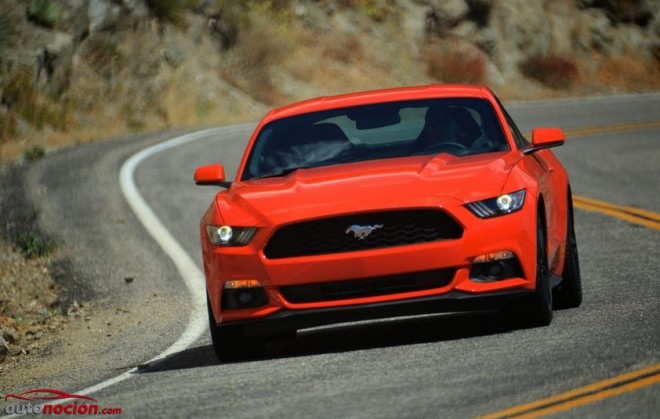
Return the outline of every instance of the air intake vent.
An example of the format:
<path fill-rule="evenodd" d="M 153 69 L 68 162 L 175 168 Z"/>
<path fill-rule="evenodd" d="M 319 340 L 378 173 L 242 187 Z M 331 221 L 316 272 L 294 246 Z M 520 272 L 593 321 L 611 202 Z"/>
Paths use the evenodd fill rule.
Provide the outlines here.
<path fill-rule="evenodd" d="M 425 209 L 421 210 L 402 210 L 354 214 L 302 222 L 281 227 L 275 232 L 264 249 L 265 256 L 270 259 L 307 256 L 357 251 L 456 239 L 462 236 L 463 228 L 451 217 L 440 209 Z"/>
<path fill-rule="evenodd" d="M 378 296 L 439 288 L 448 285 L 453 278 L 455 272 L 453 268 L 437 270 L 352 280 L 279 287 L 282 294 L 290 303 L 306 303 Z"/>

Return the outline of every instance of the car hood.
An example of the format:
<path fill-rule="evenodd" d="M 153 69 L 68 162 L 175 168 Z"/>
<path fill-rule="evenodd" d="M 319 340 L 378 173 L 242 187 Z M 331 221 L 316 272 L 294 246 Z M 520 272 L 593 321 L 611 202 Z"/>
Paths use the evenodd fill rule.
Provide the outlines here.
<path fill-rule="evenodd" d="M 216 201 L 224 222 L 239 225 L 281 224 L 293 220 L 308 219 L 337 214 L 385 209 L 437 206 L 452 200 L 467 202 L 493 197 L 499 194 L 512 168 L 520 158 L 517 152 L 500 152 L 460 157 L 446 154 L 377 160 L 297 170 L 285 176 L 236 182 L 229 191 L 218 194 Z"/>

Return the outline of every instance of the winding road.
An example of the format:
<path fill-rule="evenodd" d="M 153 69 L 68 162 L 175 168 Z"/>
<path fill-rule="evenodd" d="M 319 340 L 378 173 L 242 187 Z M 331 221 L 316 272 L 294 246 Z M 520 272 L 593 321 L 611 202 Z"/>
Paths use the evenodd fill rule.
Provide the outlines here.
<path fill-rule="evenodd" d="M 90 395 L 107 405 L 120 406 L 125 417 L 466 417 L 518 417 L 556 414 L 560 417 L 658 417 L 660 402 L 660 217 L 660 182 L 660 93 L 513 104 L 506 106 L 525 133 L 538 126 L 560 126 L 567 132 L 568 141 L 555 151 L 569 171 L 574 194 L 588 199 L 576 206 L 576 230 L 583 274 L 584 302 L 579 309 L 557 311 L 550 327 L 509 331 L 493 313 L 448 314 L 330 326 L 300 332 L 295 340 L 270 344 L 264 360 L 217 364 L 206 331 L 198 231 L 198 221 L 217 189 L 195 187 L 191 179 L 196 166 L 222 161 L 231 177 L 236 168 L 253 124 L 223 127 L 196 133 L 164 133 L 63 150 L 35 165 L 26 178 L 29 197 L 43 208 L 43 224 L 66 244 L 82 279 L 74 285 L 80 294 L 104 301 L 108 307 L 123 306 L 141 321 L 126 322 L 120 338 L 96 341 L 94 368 L 85 367 L 50 380 L 47 384 Z M 648 225 L 624 217 L 625 210 L 643 209 L 637 217 L 650 221 Z M 139 278 L 129 287 L 120 279 L 129 276 Z"/>

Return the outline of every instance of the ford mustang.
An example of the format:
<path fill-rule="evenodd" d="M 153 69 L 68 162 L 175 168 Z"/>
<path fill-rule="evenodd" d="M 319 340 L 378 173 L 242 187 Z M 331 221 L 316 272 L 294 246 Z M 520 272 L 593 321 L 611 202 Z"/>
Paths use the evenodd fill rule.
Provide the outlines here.
<path fill-rule="evenodd" d="M 268 340 L 294 335 L 299 329 L 343 322 L 466 310 L 499 310 L 518 327 L 549 325 L 554 308 L 579 307 L 582 297 L 578 255 L 573 222 L 572 194 L 567 173 L 550 148 L 563 144 L 566 138 L 560 128 L 534 128 L 530 142 L 521 132 L 495 95 L 486 87 L 458 85 L 433 85 L 371 91 L 309 100 L 272 110 L 260 121 L 250 139 L 234 179 L 228 182 L 222 164 L 203 165 L 195 171 L 196 184 L 222 186 L 200 222 L 201 243 L 206 280 L 211 339 L 217 355 L 222 361 L 260 352 Z"/>

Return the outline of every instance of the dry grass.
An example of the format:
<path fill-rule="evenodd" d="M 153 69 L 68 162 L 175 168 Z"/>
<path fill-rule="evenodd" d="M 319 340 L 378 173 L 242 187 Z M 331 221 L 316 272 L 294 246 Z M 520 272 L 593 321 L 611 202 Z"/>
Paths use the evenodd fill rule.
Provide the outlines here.
<path fill-rule="evenodd" d="M 362 62 L 365 57 L 364 48 L 359 35 L 352 33 L 338 33 L 331 36 L 323 36 L 319 45 L 323 52 L 323 58 L 326 59 L 340 62 L 344 64 L 353 64 Z"/>
<path fill-rule="evenodd" d="M 186 8 L 174 0 L 171 5 L 177 13 L 185 13 L 186 28 L 170 26 L 165 32 L 146 24 L 132 30 L 91 35 L 77 47 L 70 85 L 61 98 L 48 96 L 42 82 L 36 87 L 32 68 L 0 72 L 0 93 L 9 105 L 0 106 L 0 158 L 11 159 L 36 146 L 46 149 L 67 144 L 83 144 L 98 138 L 112 138 L 129 132 L 256 119 L 264 110 L 247 96 L 270 107 L 310 97 L 358 90 L 433 82 L 487 84 L 487 56 L 467 40 L 455 38 L 427 40 L 420 46 L 417 39 L 403 37 L 405 26 L 398 18 L 402 11 L 394 0 L 319 0 L 319 9 L 300 16 L 292 1 L 212 0 L 212 5 L 240 23 L 236 43 L 220 51 L 211 33 L 208 18 L 190 13 L 193 1 Z M 595 57 L 586 63 L 555 56 L 531 57 L 520 67 L 530 79 L 512 80 L 511 97 L 517 99 L 564 96 L 570 94 L 592 94 L 599 91 L 641 91 L 660 87 L 660 59 L 645 61 L 631 54 L 620 58 Z M 484 21 L 490 13 L 490 2 L 478 13 Z M 5 20 L 5 32 L 11 34 L 11 21 Z M 11 44 L 11 36 L 7 35 L 0 47 Z M 323 19 L 323 25 L 313 26 L 314 19 Z M 498 91 L 507 90 L 508 86 L 496 86 Z"/>
<path fill-rule="evenodd" d="M 13 68 L 7 68 L 0 79 L 0 90 L 6 110 L 3 119 L 0 123 L 0 143 L 12 140 L 17 134 L 17 117 L 21 118 L 37 129 L 42 129 L 48 126 L 55 129 L 63 129 L 67 126 L 69 117 L 69 105 L 67 101 L 49 97 L 37 88 L 31 68 L 22 66 Z"/>
<path fill-rule="evenodd" d="M 12 10 L 12 11 L 3 12 L 0 16 L 0 65 L 4 64 L 4 63 L 10 55 L 10 52 L 15 46 L 18 36 L 17 26 L 20 18 L 19 15 Z"/>
<path fill-rule="evenodd" d="M 121 71 L 125 66 L 127 59 L 120 49 L 117 42 L 112 36 L 105 34 L 99 34 L 95 33 L 87 39 L 84 45 L 83 57 L 94 71 L 99 75 L 105 79 L 116 78 Z"/>
<path fill-rule="evenodd" d="M 482 84 L 486 78 L 486 60 L 483 54 L 475 49 L 467 48 L 454 42 L 438 41 L 433 41 L 422 49 L 422 56 L 427 65 L 427 72 L 430 77 L 435 80 L 444 83 L 455 83 Z"/>
<path fill-rule="evenodd" d="M 641 92 L 657 90 L 660 89 L 660 62 L 653 57 L 648 58 L 637 55 L 628 54 L 620 57 L 604 57 L 600 55 L 594 55 L 588 64 L 590 70 L 588 79 L 582 80 L 582 84 L 594 84 L 607 87 L 609 89 L 619 91 Z"/>
<path fill-rule="evenodd" d="M 360 13 L 365 15 L 377 22 L 381 22 L 398 16 L 398 8 L 396 0 L 338 0 L 337 2 L 341 7 L 355 10 Z"/>
<path fill-rule="evenodd" d="M 64 318 L 61 314 L 61 302 L 58 296 L 61 292 L 59 288 L 53 281 L 49 272 L 52 260 L 48 258 L 35 258 L 27 261 L 18 250 L 0 238 L 0 336 L 5 335 L 5 339 L 9 344 L 10 356 L 20 356 L 35 349 L 39 343 L 38 339 L 45 333 L 51 333 L 55 330 L 63 327 Z M 4 359 L 0 359 L 1 365 Z"/>
<path fill-rule="evenodd" d="M 287 59 L 288 53 L 292 48 L 290 41 L 294 35 L 287 25 L 272 21 L 272 18 L 267 15 L 254 13 L 251 17 L 249 26 L 240 32 L 236 47 L 225 55 L 227 59 L 220 70 L 221 76 L 243 91 L 248 92 L 258 101 L 268 104 L 278 103 L 281 99 L 281 95 L 274 81 L 273 75 L 279 65 Z"/>
<path fill-rule="evenodd" d="M 547 55 L 534 55 L 529 57 L 520 64 L 520 69 L 523 74 L 528 77 L 536 80 L 553 89 L 566 89 L 572 87 L 578 78 L 578 69 L 575 59 L 549 54 Z"/>

